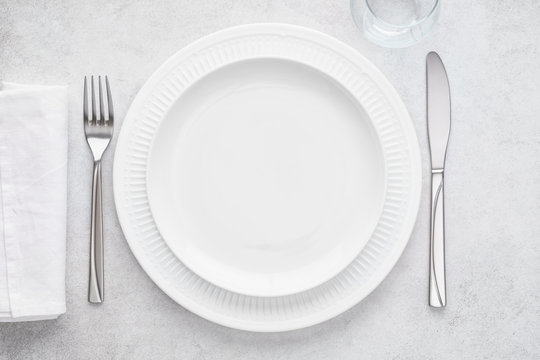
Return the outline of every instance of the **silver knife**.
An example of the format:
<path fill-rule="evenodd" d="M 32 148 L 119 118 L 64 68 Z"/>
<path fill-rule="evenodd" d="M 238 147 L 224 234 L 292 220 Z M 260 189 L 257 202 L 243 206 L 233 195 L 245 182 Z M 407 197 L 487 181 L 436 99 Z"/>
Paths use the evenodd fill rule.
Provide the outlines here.
<path fill-rule="evenodd" d="M 435 52 L 431 52 L 427 55 L 426 62 L 427 94 L 427 119 L 431 161 L 431 200 L 430 263 L 429 288 L 429 305 L 438 308 L 446 306 L 445 247 L 444 224 L 444 170 L 447 146 L 450 133 L 451 116 L 450 111 L 450 95 L 448 79 L 445 68 L 439 55 Z"/>

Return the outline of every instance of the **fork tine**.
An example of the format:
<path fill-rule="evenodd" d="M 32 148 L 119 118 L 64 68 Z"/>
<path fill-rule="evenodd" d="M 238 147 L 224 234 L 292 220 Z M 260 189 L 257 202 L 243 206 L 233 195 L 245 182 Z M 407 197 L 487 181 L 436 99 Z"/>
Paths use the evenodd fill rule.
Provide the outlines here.
<path fill-rule="evenodd" d="M 83 102 L 83 119 L 85 124 L 89 123 L 88 122 L 88 103 L 87 84 L 87 78 L 85 75 L 84 79 L 84 83 Z"/>
<path fill-rule="evenodd" d="M 108 112 L 109 117 L 108 120 L 112 126 L 114 119 L 114 115 L 112 98 L 110 88 L 109 81 L 107 76 L 105 76 L 106 90 L 107 94 Z"/>
<path fill-rule="evenodd" d="M 98 76 L 98 84 L 99 98 L 100 116 L 99 123 L 100 125 L 104 125 L 105 123 L 105 110 L 104 106 L 103 99 L 102 85 L 101 76 Z"/>
<path fill-rule="evenodd" d="M 95 125 L 97 123 L 96 112 L 95 96 L 94 81 L 94 77 L 92 74 L 91 79 L 91 90 L 92 94 L 91 95 L 92 111 L 92 115 L 91 124 Z"/>

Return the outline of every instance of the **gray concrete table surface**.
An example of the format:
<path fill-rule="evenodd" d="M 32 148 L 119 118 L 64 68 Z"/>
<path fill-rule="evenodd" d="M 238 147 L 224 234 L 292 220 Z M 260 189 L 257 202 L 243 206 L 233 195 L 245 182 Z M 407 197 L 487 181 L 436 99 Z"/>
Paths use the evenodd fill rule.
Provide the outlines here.
<path fill-rule="evenodd" d="M 67 270 L 67 313 L 57 320 L 31 323 L 0 324 L 0 359 L 99 359 L 103 358 L 262 359 L 540 359 L 540 2 L 536 0 L 455 0 L 442 2 L 441 17 L 430 35 L 417 46 L 395 50 L 378 47 L 365 40 L 351 20 L 348 0 L 168 0 L 162 1 L 140 0 L 0 0 L 0 79 L 24 83 L 69 84 L 70 102 Z M 404 254 L 384 282 L 361 303 L 334 319 L 306 329 L 286 333 L 264 334 L 233 330 L 208 322 L 177 305 L 154 285 L 135 260 L 126 243 L 115 214 L 111 178 L 113 151 L 108 152 L 104 160 L 104 182 L 106 258 L 106 302 L 100 307 L 86 303 L 90 204 L 91 160 L 83 135 L 81 112 L 82 77 L 86 74 L 108 74 L 112 83 L 116 114 L 120 124 L 140 86 L 163 61 L 181 48 L 204 35 L 234 25 L 260 22 L 282 22 L 306 26 L 329 34 L 356 48 L 384 72 L 406 103 L 418 135 L 423 159 L 424 181 L 422 201 L 416 226 Z M 440 312 L 427 307 L 429 207 L 429 158 L 425 120 L 425 56 L 429 50 L 437 50 L 445 62 L 451 82 L 453 122 L 447 162 L 446 192 L 448 307 Z"/>

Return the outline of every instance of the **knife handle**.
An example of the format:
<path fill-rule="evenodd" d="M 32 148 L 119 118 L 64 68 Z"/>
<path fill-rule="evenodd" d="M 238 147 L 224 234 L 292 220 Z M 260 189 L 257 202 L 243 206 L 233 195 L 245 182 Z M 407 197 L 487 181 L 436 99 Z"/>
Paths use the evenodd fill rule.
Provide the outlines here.
<path fill-rule="evenodd" d="M 102 195 L 101 161 L 95 161 L 94 164 L 92 188 L 91 230 L 90 247 L 90 266 L 88 300 L 91 303 L 102 303 L 104 299 L 104 262 L 103 239 Z"/>
<path fill-rule="evenodd" d="M 445 250 L 444 227 L 444 175 L 443 170 L 432 170 L 431 182 L 432 184 L 431 196 L 432 200 L 431 205 L 431 220 L 430 243 L 430 262 L 429 285 L 429 306 L 440 308 L 446 306 L 446 286 L 445 263 Z"/>

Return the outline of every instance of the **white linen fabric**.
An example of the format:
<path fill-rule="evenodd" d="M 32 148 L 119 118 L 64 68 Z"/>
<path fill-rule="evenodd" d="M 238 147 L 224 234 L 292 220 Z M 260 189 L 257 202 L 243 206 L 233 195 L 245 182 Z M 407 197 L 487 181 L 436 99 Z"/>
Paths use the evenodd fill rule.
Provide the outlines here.
<path fill-rule="evenodd" d="M 67 87 L 22 85 L 2 82 L 0 86 L 0 322 L 53 319 L 65 312 L 65 260 L 67 201 L 68 112 Z"/>

